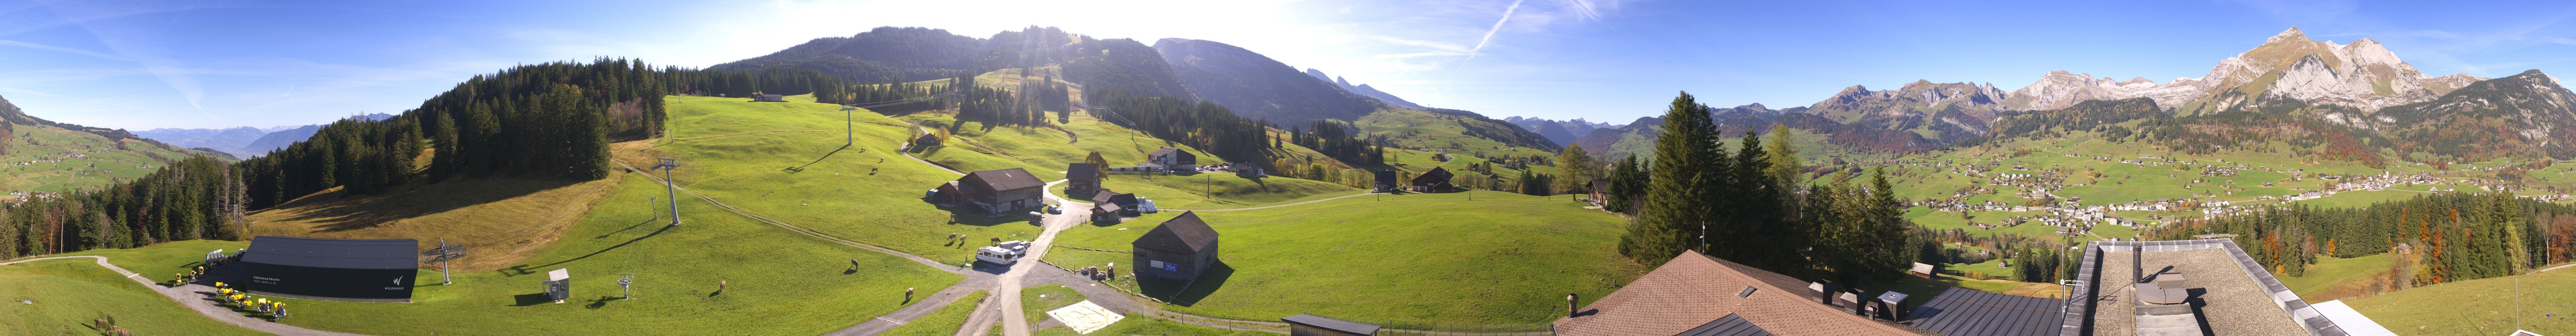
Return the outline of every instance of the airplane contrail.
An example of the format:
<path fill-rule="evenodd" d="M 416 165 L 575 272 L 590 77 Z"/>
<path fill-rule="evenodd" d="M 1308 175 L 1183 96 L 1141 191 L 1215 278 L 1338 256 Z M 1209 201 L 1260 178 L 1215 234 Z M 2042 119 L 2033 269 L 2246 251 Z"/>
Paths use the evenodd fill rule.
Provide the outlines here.
<path fill-rule="evenodd" d="M 1481 49 L 1487 45 L 1490 40 L 1508 21 L 1524 0 L 1516 0 L 1512 4 L 1508 6 L 1505 12 L 1499 20 L 1488 30 L 1474 47 L 1469 51 L 1468 60 L 1480 54 Z"/>

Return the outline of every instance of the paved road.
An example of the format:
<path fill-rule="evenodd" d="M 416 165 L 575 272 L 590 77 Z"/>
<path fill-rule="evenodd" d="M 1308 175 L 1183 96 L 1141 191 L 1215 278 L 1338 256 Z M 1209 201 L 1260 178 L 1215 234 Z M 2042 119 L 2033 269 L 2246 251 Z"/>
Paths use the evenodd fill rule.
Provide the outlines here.
<path fill-rule="evenodd" d="M 2550 271 L 2560 269 L 2567 268 L 2571 266 L 2576 266 L 2576 264 L 2568 264 L 2566 265 L 2562 265 L 2538 270 L 2533 272 L 2533 273 Z"/>
<path fill-rule="evenodd" d="M 1042 221 L 1045 230 L 1031 243 L 1028 254 L 999 277 L 999 285 L 994 288 L 994 305 L 1000 315 L 1004 336 L 1026 336 L 1031 335 L 1030 324 L 1020 305 L 1019 295 L 1025 278 L 1036 269 L 1053 269 L 1053 267 L 1040 262 L 1051 245 L 1052 241 L 1059 232 L 1088 221 L 1088 212 L 1069 210 L 1045 216 Z M 1050 192 L 1045 194 L 1047 199 L 1052 200 L 1063 209 L 1085 209 L 1089 207 L 1089 203 L 1075 203 L 1057 196 Z M 1051 190 L 1052 186 L 1066 181 L 1058 180 L 1048 183 L 1045 190 Z"/>
<path fill-rule="evenodd" d="M 957 304 L 967 294 L 993 286 L 994 276 L 970 276 L 968 279 L 920 299 L 915 303 L 891 313 L 870 319 L 848 328 L 827 334 L 829 336 L 853 336 L 876 335 L 925 316 L 951 304 Z M 979 304 L 974 302 L 961 302 L 965 304 Z"/>
<path fill-rule="evenodd" d="M 169 287 L 158 284 L 138 274 L 109 263 L 107 257 L 95 256 L 68 256 L 31 259 L 0 263 L 6 265 L 42 260 L 76 258 L 91 258 L 99 265 L 120 274 L 190 309 L 215 320 L 258 331 L 287 336 L 363 336 L 365 335 L 322 331 L 282 324 L 245 316 L 228 308 L 217 306 L 211 296 L 216 290 L 209 286 L 193 283 L 175 287 Z"/>

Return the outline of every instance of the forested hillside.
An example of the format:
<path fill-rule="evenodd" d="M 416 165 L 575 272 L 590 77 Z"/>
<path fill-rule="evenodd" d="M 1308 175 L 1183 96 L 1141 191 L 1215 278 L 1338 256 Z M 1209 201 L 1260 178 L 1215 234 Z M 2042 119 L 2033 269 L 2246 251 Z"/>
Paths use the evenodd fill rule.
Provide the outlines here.
<path fill-rule="evenodd" d="M 2323 208 L 2299 205 L 2271 207 L 2253 214 L 2192 221 L 2150 232 L 2155 239 L 2188 239 L 2208 233 L 2228 233 L 2260 263 L 2284 275 L 2299 276 L 2320 256 L 2348 258 L 2394 252 L 2399 256 L 2390 276 L 2374 286 L 2383 290 L 2512 275 L 2530 271 L 2535 266 L 2576 261 L 2576 209 L 2566 205 L 2515 197 L 2506 193 L 2454 194 L 2427 194 L 2407 200 L 2377 204 L 2364 208 Z"/>
<path fill-rule="evenodd" d="M 109 186 L 10 206 L 3 235 L 12 239 L 0 249 L 0 258 L 191 239 L 238 239 L 243 232 L 241 213 L 272 206 L 309 194 L 337 188 L 351 194 L 373 194 L 399 186 L 462 177 L 496 177 L 591 180 L 608 175 L 608 141 L 657 136 L 663 130 L 663 96 L 672 93 L 783 92 L 842 87 L 838 79 L 813 71 L 730 72 L 654 67 L 638 60 L 601 58 L 590 62 L 554 62 L 519 66 L 468 79 L 451 90 L 426 100 L 421 107 L 381 120 L 345 119 L 320 127 L 312 138 L 249 160 L 229 164 L 206 156 L 191 157 L 145 177 Z"/>

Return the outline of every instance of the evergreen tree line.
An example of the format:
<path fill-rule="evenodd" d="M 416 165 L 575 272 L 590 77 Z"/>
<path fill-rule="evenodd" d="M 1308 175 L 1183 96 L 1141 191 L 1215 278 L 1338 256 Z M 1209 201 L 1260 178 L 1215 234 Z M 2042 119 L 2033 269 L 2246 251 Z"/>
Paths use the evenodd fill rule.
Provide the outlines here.
<path fill-rule="evenodd" d="M 315 137 L 237 164 L 246 171 L 252 208 L 266 208 L 296 197 L 336 187 L 357 194 L 375 193 L 418 180 L 434 181 L 457 176 L 499 176 L 545 178 L 595 179 L 607 176 L 607 142 L 610 137 L 647 137 L 660 134 L 664 115 L 662 95 L 707 79 L 739 77 L 729 74 L 671 68 L 660 70 L 638 60 L 601 58 L 590 63 L 556 62 L 520 66 L 470 79 L 408 111 L 385 120 L 342 120 L 319 129 Z M 436 152 L 424 170 L 415 163 L 425 149 Z"/>
<path fill-rule="evenodd" d="M 97 189 L 66 193 L 59 197 L 42 197 L 0 206 L 6 217 L 0 220 L 0 259 L 69 252 L 100 248 L 127 248 L 177 240 L 208 239 L 238 239 L 247 233 L 242 213 L 247 201 L 240 169 L 207 156 L 191 156 L 138 179 Z"/>
<path fill-rule="evenodd" d="M 799 95 L 817 92 L 817 102 L 840 103 L 832 101 L 823 101 L 827 97 L 838 97 L 837 93 L 846 93 L 846 84 L 838 77 L 828 75 L 821 71 L 797 68 L 773 67 L 749 69 L 738 71 L 690 70 L 672 69 L 671 74 L 677 86 L 670 91 L 680 94 L 748 98 L 755 94 Z"/>
<path fill-rule="evenodd" d="M 1289 130 L 1289 142 L 1318 152 L 1353 165 L 1385 165 L 1384 148 L 1381 144 L 1383 139 L 1362 134 L 1356 126 L 1333 120 L 1316 120 L 1304 128 L 1291 126 Z"/>
<path fill-rule="evenodd" d="M 1085 91 L 1091 95 L 1085 100 L 1107 108 L 1087 110 L 1095 117 L 1169 141 L 1188 145 L 1229 162 L 1270 162 L 1272 146 L 1266 121 L 1245 120 L 1221 105 L 1169 96 L 1155 97 L 1128 94 L 1116 89 L 1103 89 L 1095 91 Z M 1201 165 L 1215 163 L 1202 157 Z"/>
<path fill-rule="evenodd" d="M 2307 206 L 2270 207 L 2249 214 L 2185 222 L 2173 228 L 2149 232 L 2158 239 L 2186 239 L 2205 234 L 2229 234 L 2254 260 L 2277 273 L 2300 277 L 2317 256 L 2348 258 L 2401 251 L 2399 270 L 2398 278 L 2414 286 L 2527 273 L 2533 266 L 2576 261 L 2576 207 L 2514 197 L 2507 193 L 2445 193 L 2377 204 L 2364 208 L 2323 208 Z"/>
<path fill-rule="evenodd" d="M 1823 268 L 1849 286 L 1894 281 L 1915 260 L 1920 238 L 1911 234 L 1902 215 L 1904 204 L 1896 199 L 1883 170 L 1859 187 L 1847 179 L 1815 186 L 1791 179 L 1800 170 L 1794 151 L 1771 151 L 1787 144 L 1784 132 L 1774 132 L 1775 144 L 1766 146 L 1761 136 L 1745 133 L 1735 145 L 1728 145 L 1711 116 L 1711 109 L 1684 92 L 1671 101 L 1651 164 L 1623 160 L 1612 174 L 1644 174 L 1642 196 L 1628 194 L 1623 201 L 1641 203 L 1639 213 L 1618 246 L 1622 254 L 1646 264 L 1660 264 L 1686 250 L 1699 250 L 1716 257 L 1775 271 Z"/>

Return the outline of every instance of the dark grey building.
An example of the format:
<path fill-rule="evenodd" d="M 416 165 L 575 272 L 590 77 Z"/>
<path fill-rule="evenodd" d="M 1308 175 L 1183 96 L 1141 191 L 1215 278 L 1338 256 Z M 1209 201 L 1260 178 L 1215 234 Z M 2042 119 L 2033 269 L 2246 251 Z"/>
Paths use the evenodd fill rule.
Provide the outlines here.
<path fill-rule="evenodd" d="M 1132 243 L 1134 273 L 1139 276 L 1152 276 L 1170 279 L 1187 280 L 1194 279 L 1218 260 L 1218 233 L 1192 212 L 1187 212 L 1162 223 Z"/>

